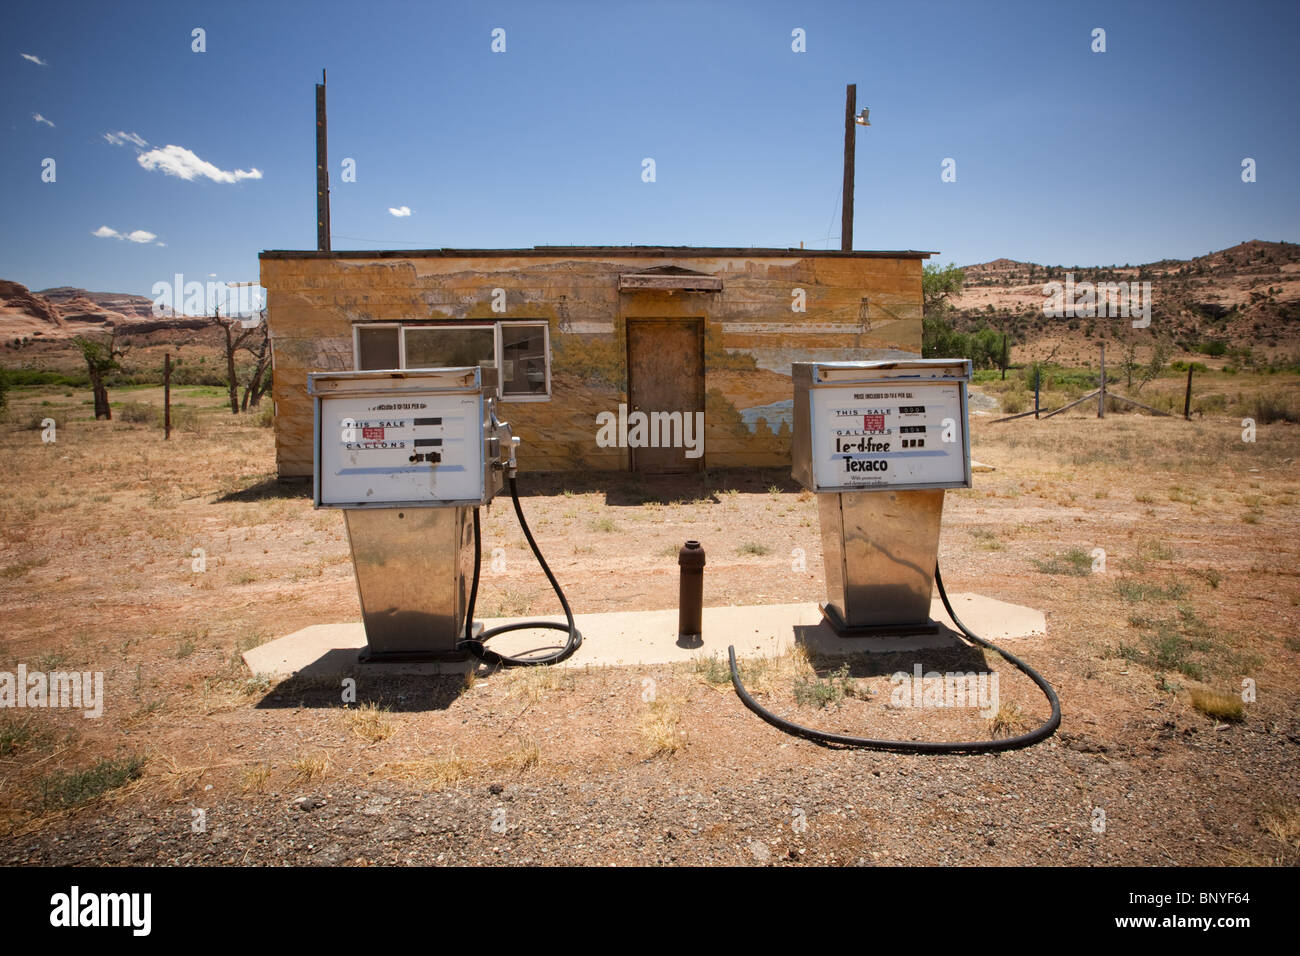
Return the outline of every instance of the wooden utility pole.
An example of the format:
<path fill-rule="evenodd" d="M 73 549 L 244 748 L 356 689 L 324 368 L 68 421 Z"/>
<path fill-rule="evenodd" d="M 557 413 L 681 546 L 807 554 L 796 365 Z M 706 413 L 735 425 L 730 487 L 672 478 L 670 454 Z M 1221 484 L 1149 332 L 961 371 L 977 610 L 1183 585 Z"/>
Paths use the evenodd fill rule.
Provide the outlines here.
<path fill-rule="evenodd" d="M 1190 409 L 1193 369 L 1194 363 L 1189 362 L 1188 369 L 1188 373 L 1185 398 L 1184 415 L 1185 420 L 1190 421 Z"/>
<path fill-rule="evenodd" d="M 170 382 L 171 370 L 170 353 L 165 353 L 163 374 L 164 382 L 164 420 L 165 440 L 169 440 L 171 428 L 170 409 Z"/>
<path fill-rule="evenodd" d="M 1035 381 L 1034 385 L 1035 399 L 1035 419 L 1039 419 L 1040 401 L 1040 393 L 1041 365 L 1035 365 Z"/>
<path fill-rule="evenodd" d="M 851 251 L 853 247 L 854 186 L 855 150 L 856 133 L 855 129 L 856 95 L 856 84 L 848 84 L 846 94 L 842 217 L 841 238 L 841 251 Z"/>
<path fill-rule="evenodd" d="M 330 252 L 330 212 L 327 141 L 325 70 L 322 70 L 322 83 L 316 85 L 316 162 L 318 251 Z"/>
<path fill-rule="evenodd" d="M 1105 418 L 1106 387 L 1105 348 L 1104 342 L 1100 347 L 1101 348 L 1100 369 L 1100 388 L 1098 394 L 1098 418 Z"/>

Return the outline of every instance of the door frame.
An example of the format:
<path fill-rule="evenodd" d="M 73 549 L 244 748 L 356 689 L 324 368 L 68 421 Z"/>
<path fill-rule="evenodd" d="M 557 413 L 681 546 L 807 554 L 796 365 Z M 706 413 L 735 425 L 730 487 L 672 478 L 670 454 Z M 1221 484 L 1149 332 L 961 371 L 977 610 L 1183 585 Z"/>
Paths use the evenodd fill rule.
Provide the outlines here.
<path fill-rule="evenodd" d="M 705 411 L 706 392 L 705 385 L 706 370 L 705 361 L 705 336 L 707 317 L 703 315 L 679 316 L 643 314 L 624 317 L 625 327 L 625 365 L 627 376 L 627 401 L 629 414 L 636 409 L 633 404 L 633 388 L 632 325 L 639 322 L 687 325 L 693 323 L 697 329 L 696 342 L 700 373 L 696 385 L 697 410 Z M 704 470 L 708 446 L 698 459 L 686 459 L 694 465 L 681 473 L 689 474 Z M 629 447 L 629 470 L 637 474 L 637 449 Z"/>

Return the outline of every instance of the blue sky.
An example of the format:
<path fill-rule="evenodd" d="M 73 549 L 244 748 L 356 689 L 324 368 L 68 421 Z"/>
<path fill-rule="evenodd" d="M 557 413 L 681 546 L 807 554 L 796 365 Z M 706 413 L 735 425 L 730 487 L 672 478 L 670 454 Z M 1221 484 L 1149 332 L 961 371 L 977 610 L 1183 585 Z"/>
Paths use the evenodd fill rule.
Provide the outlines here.
<path fill-rule="evenodd" d="M 971 263 L 1002 256 L 1063 265 L 1137 262 L 1198 255 L 1251 238 L 1300 241 L 1300 59 L 1294 52 L 1300 9 L 1296 3 L 816 3 L 531 0 L 521 3 L 342 2 L 114 3 L 6 2 L 0 10 L 0 209 L 0 275 L 37 289 L 59 285 L 143 294 L 180 272 L 188 279 L 256 280 L 259 250 L 315 248 L 314 85 L 327 67 L 334 249 L 509 247 L 548 244 L 679 244 L 838 247 L 844 86 L 854 81 L 873 125 L 858 131 L 855 249 L 935 249 L 943 262 Z M 1257 161 L 1257 182 L 1240 179 L 1245 156 Z M 206 53 L 192 52 L 192 29 L 206 31 Z M 340 181 L 345 157 L 356 162 L 356 183 Z M 505 29 L 506 52 L 491 52 L 493 29 Z M 791 51 L 793 29 L 806 31 L 806 53 Z M 940 181 L 945 158 L 955 159 L 956 183 Z M 1096 27 L 1106 30 L 1106 53 L 1090 50 Z M 655 160 L 656 182 L 642 182 L 642 160 Z M 44 159 L 55 160 L 55 182 L 41 181 Z"/>

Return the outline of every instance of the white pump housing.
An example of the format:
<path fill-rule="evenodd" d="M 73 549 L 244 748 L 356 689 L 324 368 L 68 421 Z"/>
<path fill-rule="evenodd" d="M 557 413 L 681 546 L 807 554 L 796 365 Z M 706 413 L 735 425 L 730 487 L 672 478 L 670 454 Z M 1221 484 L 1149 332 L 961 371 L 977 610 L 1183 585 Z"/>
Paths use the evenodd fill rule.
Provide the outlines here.
<path fill-rule="evenodd" d="M 338 508 L 449 507 L 485 505 L 502 489 L 504 472 L 513 466 L 515 443 L 508 424 L 498 421 L 495 414 L 496 370 L 492 367 L 312 373 L 307 388 L 315 400 L 315 505 Z"/>

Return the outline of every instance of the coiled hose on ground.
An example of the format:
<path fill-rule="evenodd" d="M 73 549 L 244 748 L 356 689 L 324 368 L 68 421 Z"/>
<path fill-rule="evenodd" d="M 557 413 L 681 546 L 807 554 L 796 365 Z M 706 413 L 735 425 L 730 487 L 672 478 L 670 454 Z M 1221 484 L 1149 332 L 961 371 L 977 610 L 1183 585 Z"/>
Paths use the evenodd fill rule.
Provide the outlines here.
<path fill-rule="evenodd" d="M 1029 677 L 1043 692 L 1051 705 L 1051 715 L 1045 723 L 1033 731 L 1013 737 L 981 741 L 955 742 L 901 741 L 876 739 L 831 733 L 797 724 L 773 713 L 760 705 L 748 692 L 740 679 L 734 645 L 728 648 L 730 671 L 734 689 L 744 705 L 765 721 L 783 732 L 814 741 L 867 749 L 884 750 L 907 753 L 936 754 L 995 752 L 1023 748 L 1045 740 L 1057 730 L 1061 721 L 1061 711 L 1058 697 L 1051 685 L 1030 666 L 1015 656 L 974 633 L 962 623 L 955 613 L 944 588 L 939 568 L 936 563 L 935 582 L 944 606 L 951 620 L 970 641 L 996 652 Z"/>
<path fill-rule="evenodd" d="M 474 534 L 474 564 L 472 582 L 466 613 L 465 635 L 462 645 L 477 658 L 491 665 L 509 667 L 557 664 L 572 655 L 582 643 L 582 637 L 576 626 L 573 614 L 561 587 L 541 554 L 521 509 L 515 476 L 511 474 L 508 479 L 510 493 L 518 521 L 527 541 L 559 600 L 567 620 L 567 624 L 544 621 L 528 621 L 503 625 L 484 631 L 475 638 L 473 634 L 474 614 L 481 568 L 481 533 L 479 507 L 474 508 L 473 526 Z M 492 637 L 511 631 L 529 629 L 555 629 L 567 632 L 566 644 L 559 651 L 545 656 L 519 658 L 502 655 L 486 647 L 485 642 Z"/>

